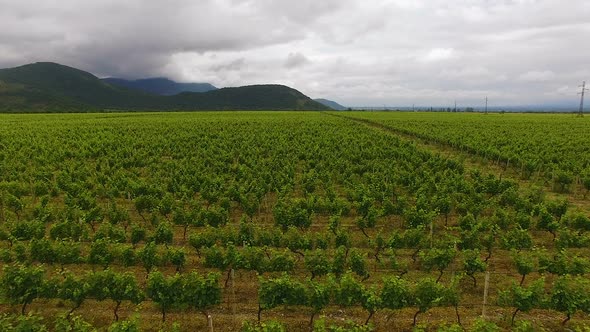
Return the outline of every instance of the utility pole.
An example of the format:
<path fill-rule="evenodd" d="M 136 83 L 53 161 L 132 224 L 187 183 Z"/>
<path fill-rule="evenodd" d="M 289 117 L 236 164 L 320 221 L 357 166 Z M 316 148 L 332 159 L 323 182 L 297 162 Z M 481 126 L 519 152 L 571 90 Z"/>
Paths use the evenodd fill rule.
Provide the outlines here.
<path fill-rule="evenodd" d="M 455 99 L 454 106 L 454 112 L 457 112 L 457 103 Z"/>
<path fill-rule="evenodd" d="M 584 106 L 584 101 L 585 91 L 587 91 L 590 89 L 586 88 L 585 87 L 585 81 L 582 82 L 584 83 L 580 86 L 582 89 L 582 90 L 579 94 L 581 95 L 580 106 L 578 116 L 581 117 L 583 116 L 584 112 L 583 108 Z"/>
<path fill-rule="evenodd" d="M 488 112 L 488 98 L 486 95 L 485 102 L 485 114 L 489 113 Z"/>

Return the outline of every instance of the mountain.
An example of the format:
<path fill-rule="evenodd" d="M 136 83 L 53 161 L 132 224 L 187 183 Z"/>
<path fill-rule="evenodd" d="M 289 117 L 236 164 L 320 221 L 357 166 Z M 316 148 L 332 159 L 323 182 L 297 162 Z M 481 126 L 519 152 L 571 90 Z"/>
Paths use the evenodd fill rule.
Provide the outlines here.
<path fill-rule="evenodd" d="M 334 110 L 342 111 L 343 110 L 347 110 L 348 108 L 339 104 L 336 102 L 331 100 L 323 99 L 319 98 L 321 99 L 314 99 L 314 101 L 318 102 Z"/>
<path fill-rule="evenodd" d="M 107 109 L 144 110 L 306 110 L 327 110 L 327 107 L 314 101 L 297 90 L 281 85 L 261 85 L 219 89 L 201 93 L 185 92 L 171 96 L 163 96 L 112 85 L 87 72 L 55 63 L 41 62 L 13 68 L 0 69 L 0 111 L 40 111 L 44 112 L 91 111 Z"/>
<path fill-rule="evenodd" d="M 169 96 L 178 94 L 184 92 L 207 92 L 218 89 L 216 87 L 208 83 L 178 83 L 166 78 L 151 78 L 135 80 L 128 80 L 117 78 L 104 78 L 102 81 L 114 86 L 122 87 L 141 91 L 153 94 Z"/>
<path fill-rule="evenodd" d="M 179 108 L 186 109 L 190 109 L 195 105 L 199 105 L 198 109 L 211 110 L 328 110 L 327 107 L 314 101 L 300 92 L 287 86 L 279 85 L 253 85 L 233 88 L 224 88 L 203 93 L 193 93 L 185 92 L 172 97 Z"/>
<path fill-rule="evenodd" d="M 67 110 L 85 109 L 93 110 L 112 107 L 125 108 L 134 108 L 139 100 L 142 107 L 152 102 L 158 104 L 155 96 L 126 89 L 117 88 L 101 81 L 94 75 L 77 69 L 54 63 L 40 62 L 17 67 L 0 70 L 0 80 L 8 88 L 0 91 L 0 109 L 6 109 L 9 105 L 13 109 L 18 111 L 22 109 L 38 109 L 42 111 L 59 111 L 63 108 Z M 5 99 L 12 100 L 8 105 L 4 103 Z"/>

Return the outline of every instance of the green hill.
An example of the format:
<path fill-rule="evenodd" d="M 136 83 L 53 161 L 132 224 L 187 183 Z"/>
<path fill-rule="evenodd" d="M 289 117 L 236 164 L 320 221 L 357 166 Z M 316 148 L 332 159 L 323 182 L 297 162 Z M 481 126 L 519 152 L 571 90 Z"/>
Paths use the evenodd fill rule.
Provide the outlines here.
<path fill-rule="evenodd" d="M 104 109 L 145 110 L 225 110 L 229 109 L 242 110 L 324 110 L 329 108 L 288 87 L 279 85 L 261 85 L 222 89 L 200 93 L 187 92 L 172 96 L 161 96 L 111 85 L 91 74 L 77 69 L 53 63 L 41 62 L 8 69 L 0 69 L 0 111 L 6 112 L 39 111 L 57 112 L 78 111 L 92 111 Z"/>
<path fill-rule="evenodd" d="M 315 101 L 320 103 L 331 108 L 331 109 L 340 111 L 345 110 L 347 110 L 347 107 L 343 106 L 338 103 L 334 101 L 320 98 L 321 99 L 314 99 Z"/>

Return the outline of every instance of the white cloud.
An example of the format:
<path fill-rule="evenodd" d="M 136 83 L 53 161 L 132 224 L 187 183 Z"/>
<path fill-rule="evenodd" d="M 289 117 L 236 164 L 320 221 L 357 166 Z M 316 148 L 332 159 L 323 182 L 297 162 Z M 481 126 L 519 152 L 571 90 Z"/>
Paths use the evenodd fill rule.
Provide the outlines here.
<path fill-rule="evenodd" d="M 422 60 L 426 62 L 433 62 L 437 61 L 446 60 L 452 58 L 454 54 L 454 50 L 451 48 L 435 48 L 430 50 L 427 54 L 422 57 Z"/>
<path fill-rule="evenodd" d="M 556 74 L 554 72 L 547 70 L 543 71 L 530 71 L 523 74 L 519 76 L 520 81 L 537 82 L 541 82 L 550 81 L 556 78 Z"/>

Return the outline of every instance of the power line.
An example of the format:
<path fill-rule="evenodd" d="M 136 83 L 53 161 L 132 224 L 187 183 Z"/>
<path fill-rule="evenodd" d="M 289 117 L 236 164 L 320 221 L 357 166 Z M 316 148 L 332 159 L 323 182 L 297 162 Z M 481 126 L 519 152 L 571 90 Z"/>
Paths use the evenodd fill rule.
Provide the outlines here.
<path fill-rule="evenodd" d="M 579 93 L 577 94 L 581 95 L 580 106 L 578 114 L 579 117 L 582 117 L 584 112 L 583 108 L 584 106 L 584 101 L 585 91 L 587 91 L 590 89 L 586 88 L 585 87 L 585 81 L 582 82 L 584 83 L 580 86 L 582 89 L 583 90 Z"/>

